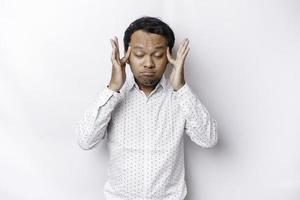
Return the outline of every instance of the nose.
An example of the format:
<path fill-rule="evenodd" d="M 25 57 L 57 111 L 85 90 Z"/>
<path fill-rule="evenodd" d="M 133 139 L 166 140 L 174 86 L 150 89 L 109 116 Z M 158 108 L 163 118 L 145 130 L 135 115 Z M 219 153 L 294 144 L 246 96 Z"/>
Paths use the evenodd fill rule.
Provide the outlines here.
<path fill-rule="evenodd" d="M 144 63 L 144 67 L 153 68 L 155 66 L 152 58 L 150 57 L 152 56 L 146 56 L 145 59 Z"/>

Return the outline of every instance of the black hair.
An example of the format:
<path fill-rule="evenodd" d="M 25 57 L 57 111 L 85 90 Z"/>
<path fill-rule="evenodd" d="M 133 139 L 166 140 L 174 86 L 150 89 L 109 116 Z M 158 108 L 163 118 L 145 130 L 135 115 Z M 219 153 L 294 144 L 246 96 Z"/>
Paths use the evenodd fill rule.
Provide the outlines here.
<path fill-rule="evenodd" d="M 175 39 L 174 33 L 173 32 L 169 25 L 159 19 L 154 17 L 144 16 L 132 22 L 126 30 L 124 34 L 124 38 L 123 39 L 125 51 L 127 51 L 131 38 L 131 36 L 134 32 L 138 30 L 142 30 L 146 32 L 161 35 L 165 37 L 167 41 L 167 46 L 169 46 L 170 53 L 171 52 L 174 45 Z"/>

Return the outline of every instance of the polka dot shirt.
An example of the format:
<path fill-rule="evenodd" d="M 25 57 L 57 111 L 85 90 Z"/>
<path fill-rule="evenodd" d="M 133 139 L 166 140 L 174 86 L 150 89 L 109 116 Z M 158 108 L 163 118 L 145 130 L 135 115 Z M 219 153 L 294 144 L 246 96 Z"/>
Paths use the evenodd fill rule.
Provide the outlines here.
<path fill-rule="evenodd" d="M 104 189 L 106 200 L 183 200 L 187 193 L 185 178 L 183 133 L 186 133 L 192 141 L 202 147 L 212 147 L 218 142 L 217 131 L 217 123 L 215 119 L 211 117 L 208 111 L 193 92 L 187 83 L 177 91 L 173 89 L 168 79 L 163 75 L 156 87 L 148 96 L 140 89 L 134 79 L 132 74 L 127 74 L 127 80 L 119 92 L 115 92 L 107 87 L 100 91 L 97 98 L 86 110 L 81 120 L 77 123 L 76 130 L 78 137 L 78 143 L 81 148 L 86 150 L 91 149 L 97 145 L 102 140 L 107 142 L 108 146 L 109 158 L 108 179 L 105 184 Z"/>

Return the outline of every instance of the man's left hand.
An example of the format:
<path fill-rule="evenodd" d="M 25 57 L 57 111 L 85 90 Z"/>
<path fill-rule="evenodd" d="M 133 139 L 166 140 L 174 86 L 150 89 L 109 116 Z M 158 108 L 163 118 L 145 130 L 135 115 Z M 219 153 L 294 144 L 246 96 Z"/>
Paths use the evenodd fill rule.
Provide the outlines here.
<path fill-rule="evenodd" d="M 171 53 L 170 55 L 169 46 L 167 49 L 167 58 L 169 62 L 173 67 L 170 77 L 170 81 L 172 86 L 175 91 L 179 90 L 185 83 L 184 74 L 184 65 L 185 59 L 188 53 L 190 48 L 188 47 L 189 41 L 186 37 L 180 45 L 178 50 L 177 53 L 176 59 L 172 58 Z"/>

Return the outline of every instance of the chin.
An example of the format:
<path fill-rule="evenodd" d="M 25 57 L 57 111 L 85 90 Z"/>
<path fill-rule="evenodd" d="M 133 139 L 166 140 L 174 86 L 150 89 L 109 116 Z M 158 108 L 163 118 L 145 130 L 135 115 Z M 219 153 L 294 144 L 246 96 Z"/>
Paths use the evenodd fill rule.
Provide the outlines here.
<path fill-rule="evenodd" d="M 138 78 L 140 79 L 137 79 L 140 84 L 150 87 L 155 86 L 159 81 L 155 79 L 148 79 L 146 80 L 142 78 Z"/>

